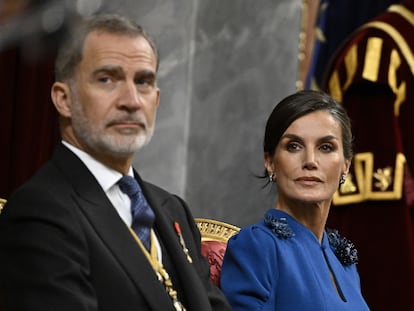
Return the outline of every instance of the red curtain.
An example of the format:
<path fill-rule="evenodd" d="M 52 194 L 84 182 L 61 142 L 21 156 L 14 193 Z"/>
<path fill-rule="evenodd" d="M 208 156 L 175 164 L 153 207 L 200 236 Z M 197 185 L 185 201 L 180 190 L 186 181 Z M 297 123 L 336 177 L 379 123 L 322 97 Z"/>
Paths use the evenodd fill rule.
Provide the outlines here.
<path fill-rule="evenodd" d="M 412 38 L 414 19 L 414 0 L 405 0 L 404 6 L 395 5 L 374 18 L 375 23 L 367 24 L 345 40 L 335 54 L 325 72 L 325 77 L 322 86 L 345 106 L 351 118 L 353 131 L 355 138 L 355 155 L 348 179 L 349 185 L 339 192 L 341 201 L 331 208 L 329 219 L 329 226 L 340 229 L 343 234 L 354 242 L 359 252 L 359 268 L 363 293 L 371 310 L 379 311 L 398 310 L 414 310 L 414 201 L 413 197 L 414 155 L 414 146 L 412 142 L 414 107 L 414 77 L 411 65 L 414 46 Z"/>
<path fill-rule="evenodd" d="M 31 54 L 30 46 L 20 47 L 10 47 L 0 52 L 0 92 L 1 96 L 0 113 L 1 118 L 0 125 L 1 136 L 0 169 L 1 176 L 0 181 L 0 197 L 7 199 L 13 190 L 29 178 L 50 155 L 54 145 L 59 138 L 57 115 L 50 98 L 50 88 L 54 79 L 53 67 L 54 59 L 54 52 L 43 53 L 32 58 L 28 56 Z"/>

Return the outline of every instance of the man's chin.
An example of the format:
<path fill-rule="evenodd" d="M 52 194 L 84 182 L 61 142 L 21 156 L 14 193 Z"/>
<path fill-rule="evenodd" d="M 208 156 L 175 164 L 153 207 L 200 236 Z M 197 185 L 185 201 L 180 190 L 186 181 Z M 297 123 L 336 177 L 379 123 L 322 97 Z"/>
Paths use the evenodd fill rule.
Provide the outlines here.
<path fill-rule="evenodd" d="M 148 144 L 150 140 L 150 137 L 145 136 L 140 136 L 138 137 L 137 137 L 131 141 L 131 140 L 123 142 L 119 142 L 115 144 L 112 145 L 110 149 L 114 152 L 123 155 L 130 155 L 138 151 Z"/>

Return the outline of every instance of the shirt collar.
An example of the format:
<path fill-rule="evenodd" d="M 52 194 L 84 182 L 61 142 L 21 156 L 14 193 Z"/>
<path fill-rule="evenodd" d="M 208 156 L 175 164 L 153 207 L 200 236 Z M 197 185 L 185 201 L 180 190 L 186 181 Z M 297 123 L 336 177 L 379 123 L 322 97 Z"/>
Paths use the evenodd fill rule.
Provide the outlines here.
<path fill-rule="evenodd" d="M 98 161 L 87 153 L 80 149 L 68 143 L 69 142 L 62 141 L 62 143 L 79 157 L 80 159 L 87 167 L 97 180 L 101 187 L 106 192 L 115 184 L 116 184 L 123 175 L 119 172 L 110 168 Z M 134 176 L 132 167 L 130 167 L 127 175 Z"/>

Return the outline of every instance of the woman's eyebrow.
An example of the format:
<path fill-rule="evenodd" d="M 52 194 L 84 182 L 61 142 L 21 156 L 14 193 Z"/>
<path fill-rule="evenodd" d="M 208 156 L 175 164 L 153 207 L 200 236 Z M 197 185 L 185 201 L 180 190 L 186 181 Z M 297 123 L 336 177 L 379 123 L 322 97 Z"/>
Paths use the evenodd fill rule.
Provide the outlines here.
<path fill-rule="evenodd" d="M 293 140 L 302 141 L 303 139 L 299 136 L 295 134 L 291 134 L 287 133 L 283 135 L 282 135 L 281 139 L 285 139 L 285 138 Z"/>
<path fill-rule="evenodd" d="M 286 133 L 280 138 L 283 139 L 285 138 L 297 141 L 303 141 L 303 138 L 295 134 Z M 339 140 L 338 139 L 335 135 L 327 135 L 318 139 L 318 141 L 324 142 L 325 141 Z"/>

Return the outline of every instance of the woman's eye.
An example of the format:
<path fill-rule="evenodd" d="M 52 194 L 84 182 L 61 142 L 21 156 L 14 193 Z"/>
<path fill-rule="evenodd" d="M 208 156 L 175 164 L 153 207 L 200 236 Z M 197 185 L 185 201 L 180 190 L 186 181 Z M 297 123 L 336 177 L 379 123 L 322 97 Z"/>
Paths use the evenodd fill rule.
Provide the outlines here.
<path fill-rule="evenodd" d="M 286 149 L 289 151 L 295 151 L 300 149 L 300 145 L 298 143 L 294 142 L 291 142 L 286 145 Z"/>
<path fill-rule="evenodd" d="M 334 147 L 330 144 L 323 144 L 320 148 L 322 151 L 329 152 L 334 150 Z"/>

